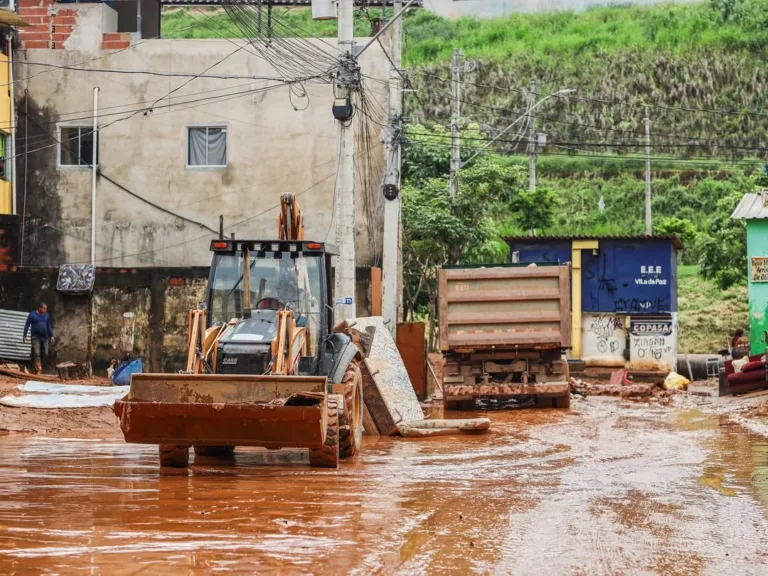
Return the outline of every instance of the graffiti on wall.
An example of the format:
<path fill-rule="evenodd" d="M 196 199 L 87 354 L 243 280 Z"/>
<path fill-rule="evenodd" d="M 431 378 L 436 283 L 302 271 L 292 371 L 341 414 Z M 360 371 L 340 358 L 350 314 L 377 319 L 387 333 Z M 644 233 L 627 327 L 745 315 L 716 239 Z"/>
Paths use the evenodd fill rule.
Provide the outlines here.
<path fill-rule="evenodd" d="M 624 317 L 611 314 L 584 314 L 582 324 L 583 328 L 582 335 L 582 357 L 614 357 L 623 359 L 624 351 L 626 347 L 626 334 Z"/>

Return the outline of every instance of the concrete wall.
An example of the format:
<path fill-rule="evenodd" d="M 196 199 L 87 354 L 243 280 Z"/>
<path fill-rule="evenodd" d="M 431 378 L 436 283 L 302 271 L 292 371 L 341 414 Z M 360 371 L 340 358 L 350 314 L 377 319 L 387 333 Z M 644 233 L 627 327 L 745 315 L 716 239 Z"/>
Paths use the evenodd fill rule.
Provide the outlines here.
<path fill-rule="evenodd" d="M 119 52 L 102 51 L 98 14 L 104 7 L 91 4 L 54 4 L 48 10 L 75 10 L 75 23 L 62 49 L 28 49 L 18 54 L 16 94 L 19 110 L 30 109 L 29 135 L 38 150 L 28 156 L 26 265 L 53 265 L 90 261 L 91 171 L 86 167 L 57 167 L 58 147 L 46 132 L 56 133 L 58 123 L 91 123 L 92 87 L 100 86 L 100 169 L 103 175 L 154 204 L 150 205 L 103 178 L 98 179 L 96 261 L 105 266 L 191 266 L 209 264 L 208 244 L 223 215 L 227 234 L 235 232 L 237 237 L 272 238 L 276 233 L 277 208 L 281 193 L 298 192 L 305 217 L 308 238 L 335 242 L 333 221 L 337 127 L 330 110 L 334 92 L 329 84 L 306 84 L 307 98 L 290 94 L 287 87 L 268 90 L 280 73 L 249 50 L 237 51 L 229 40 L 149 40 Z M 224 169 L 187 169 L 186 164 L 187 126 L 203 124 L 226 126 L 228 133 L 228 166 Z M 379 199 L 378 172 L 364 191 L 359 178 L 356 196 L 358 266 L 372 266 L 380 253 L 380 221 L 370 216 Z M 256 77 L 263 79 L 196 78 L 167 98 L 162 98 L 191 78 L 62 69 L 50 70 L 23 61 L 84 68 L 197 74 L 211 67 L 210 74 Z M 365 75 L 386 79 L 387 61 L 376 43 L 361 57 Z M 372 83 L 368 92 L 386 110 L 386 85 Z M 381 166 L 383 153 L 378 142 L 367 154 Z M 336 42 L 317 41 L 312 43 L 333 55 Z M 122 42 L 105 33 L 103 43 Z M 152 112 L 139 110 L 160 99 Z M 361 152 L 357 159 L 358 169 L 365 168 Z M 380 128 L 374 124 L 372 132 L 377 138 Z"/>
<path fill-rule="evenodd" d="M 513 13 L 545 12 L 570 10 L 575 11 L 583 11 L 596 6 L 604 6 L 613 4 L 632 5 L 644 5 L 678 3 L 695 3 L 703 0 L 626 0 L 619 2 L 612 0 L 424 0 L 424 8 L 436 13 L 441 16 L 452 19 L 461 17 L 484 18 L 503 16 Z"/>
<path fill-rule="evenodd" d="M 177 268 L 97 268 L 93 293 L 85 296 L 63 295 L 56 290 L 58 268 L 9 268 L 0 270 L 0 309 L 26 312 L 33 309 L 42 298 L 48 305 L 56 338 L 52 363 L 65 360 L 84 361 L 91 350 L 94 369 L 105 371 L 111 359 L 120 357 L 120 336 L 123 313 L 132 312 L 136 315 L 135 326 L 134 354 L 142 358 L 148 371 L 177 372 L 185 367 L 187 352 L 189 311 L 205 301 L 209 267 Z M 368 315 L 370 298 L 366 291 L 370 270 L 358 269 L 358 308 L 361 316 Z M 93 329 L 93 344 L 89 346 L 89 336 Z"/>
<path fill-rule="evenodd" d="M 134 353 L 143 359 L 149 370 L 176 371 L 183 368 L 186 356 L 188 310 L 204 300 L 208 273 L 207 267 L 194 268 L 120 269 L 97 269 L 94 291 L 90 296 L 68 296 L 56 292 L 57 268 L 28 268 L 0 273 L 0 308 L 21 311 L 32 310 L 42 298 L 48 305 L 56 338 L 54 362 L 63 360 L 84 361 L 88 355 L 92 319 L 93 327 L 92 361 L 96 370 L 105 370 L 111 359 L 120 357 L 120 333 L 123 312 L 132 312 L 136 314 Z"/>
<path fill-rule="evenodd" d="M 768 281 L 753 281 L 753 265 L 752 258 L 768 258 L 768 220 L 747 220 L 747 239 L 748 281 L 750 354 L 764 354 L 766 347 L 764 336 L 764 331 L 768 331 Z"/>

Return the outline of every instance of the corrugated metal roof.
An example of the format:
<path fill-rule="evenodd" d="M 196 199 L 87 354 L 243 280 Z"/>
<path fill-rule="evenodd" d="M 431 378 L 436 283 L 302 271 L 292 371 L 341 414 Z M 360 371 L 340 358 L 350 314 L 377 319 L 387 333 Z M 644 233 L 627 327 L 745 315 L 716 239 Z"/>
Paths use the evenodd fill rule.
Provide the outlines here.
<path fill-rule="evenodd" d="M 730 217 L 734 219 L 763 219 L 768 218 L 768 206 L 765 205 L 764 195 L 768 194 L 768 190 L 757 193 L 746 193 Z"/>
<path fill-rule="evenodd" d="M 23 344 L 23 333 L 28 313 L 16 311 L 0 309 L 0 359 L 9 360 L 29 360 L 30 356 L 30 344 Z"/>
<path fill-rule="evenodd" d="M 508 243 L 513 242 L 535 242 L 585 240 L 626 240 L 631 241 L 654 240 L 667 240 L 672 242 L 676 249 L 680 250 L 684 250 L 684 246 L 681 240 L 675 234 L 668 234 L 664 235 L 572 235 L 550 236 L 511 236 L 502 238 Z"/>

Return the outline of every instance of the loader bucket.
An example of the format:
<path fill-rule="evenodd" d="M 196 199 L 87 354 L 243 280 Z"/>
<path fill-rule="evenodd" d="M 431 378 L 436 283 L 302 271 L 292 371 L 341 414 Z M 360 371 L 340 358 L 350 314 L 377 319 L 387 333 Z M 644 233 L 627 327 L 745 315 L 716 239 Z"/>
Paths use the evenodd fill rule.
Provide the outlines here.
<path fill-rule="evenodd" d="M 324 445 L 327 429 L 326 400 L 326 377 L 193 374 L 133 374 L 129 394 L 122 400 L 115 403 L 114 408 L 126 441 L 131 443 L 212 446 L 315 447 Z"/>

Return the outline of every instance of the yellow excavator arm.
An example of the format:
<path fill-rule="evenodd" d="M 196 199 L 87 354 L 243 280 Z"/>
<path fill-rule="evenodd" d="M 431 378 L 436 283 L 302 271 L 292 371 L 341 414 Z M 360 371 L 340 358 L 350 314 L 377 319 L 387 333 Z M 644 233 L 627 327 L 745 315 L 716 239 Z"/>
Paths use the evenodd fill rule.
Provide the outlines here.
<path fill-rule="evenodd" d="M 301 212 L 295 195 L 290 193 L 282 194 L 281 201 L 281 212 L 278 218 L 278 240 L 297 241 L 304 240 L 304 225 L 303 216 Z"/>

